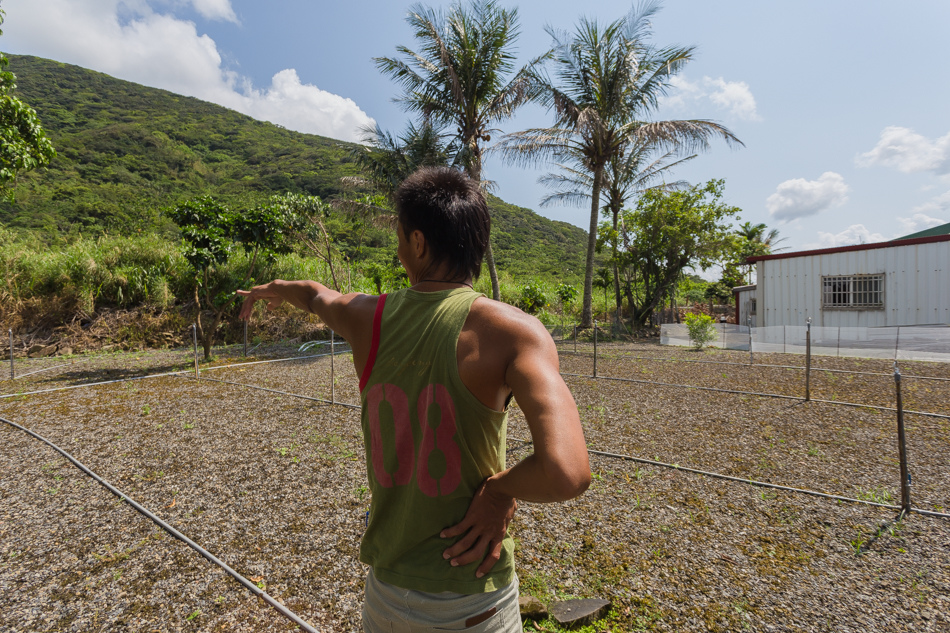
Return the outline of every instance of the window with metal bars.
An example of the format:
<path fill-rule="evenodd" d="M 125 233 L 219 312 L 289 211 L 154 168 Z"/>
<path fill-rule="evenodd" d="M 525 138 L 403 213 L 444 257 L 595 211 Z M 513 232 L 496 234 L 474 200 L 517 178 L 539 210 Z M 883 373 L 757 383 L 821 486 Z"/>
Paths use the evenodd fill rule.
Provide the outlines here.
<path fill-rule="evenodd" d="M 865 309 L 884 309 L 884 273 L 865 275 L 822 276 L 822 308 Z"/>

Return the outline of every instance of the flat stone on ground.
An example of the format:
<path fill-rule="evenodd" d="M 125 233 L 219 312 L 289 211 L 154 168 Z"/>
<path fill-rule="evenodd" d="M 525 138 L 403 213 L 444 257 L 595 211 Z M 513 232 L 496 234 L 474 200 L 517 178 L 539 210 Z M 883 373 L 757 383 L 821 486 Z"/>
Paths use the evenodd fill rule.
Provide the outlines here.
<path fill-rule="evenodd" d="M 568 627 L 581 626 L 591 623 L 606 616 L 612 604 L 608 600 L 600 599 L 574 599 L 555 603 L 550 606 L 550 613 L 560 624 Z"/>

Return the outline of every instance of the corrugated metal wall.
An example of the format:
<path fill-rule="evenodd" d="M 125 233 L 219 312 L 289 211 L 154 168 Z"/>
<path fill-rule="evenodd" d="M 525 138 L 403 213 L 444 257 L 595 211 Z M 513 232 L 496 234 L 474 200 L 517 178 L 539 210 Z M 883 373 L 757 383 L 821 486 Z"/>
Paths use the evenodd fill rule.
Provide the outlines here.
<path fill-rule="evenodd" d="M 757 262 L 757 326 L 803 325 L 810 316 L 814 325 L 829 327 L 873 327 L 936 324 L 950 324 L 950 241 L 774 259 Z M 872 274 L 885 273 L 884 309 L 822 309 L 821 276 Z"/>

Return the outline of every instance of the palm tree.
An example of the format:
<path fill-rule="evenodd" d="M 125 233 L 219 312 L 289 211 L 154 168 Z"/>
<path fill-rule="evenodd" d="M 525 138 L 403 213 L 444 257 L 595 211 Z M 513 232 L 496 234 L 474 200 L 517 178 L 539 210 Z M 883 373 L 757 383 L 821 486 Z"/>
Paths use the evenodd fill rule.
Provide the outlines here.
<path fill-rule="evenodd" d="M 735 233 L 744 240 L 741 244 L 739 251 L 740 261 L 746 268 L 747 281 L 751 284 L 752 273 L 754 266 L 745 262 L 748 257 L 760 255 L 767 255 L 784 248 L 774 248 L 788 238 L 780 238 L 778 229 L 768 229 L 767 225 L 763 223 L 754 224 L 748 221 L 739 226 Z"/>
<path fill-rule="evenodd" d="M 602 193 L 607 197 L 601 213 L 611 216 L 612 235 L 616 235 L 619 227 L 619 216 L 627 201 L 645 191 L 652 189 L 676 189 L 688 185 L 685 181 L 666 182 L 664 176 L 675 167 L 696 157 L 696 154 L 676 160 L 674 151 L 668 151 L 656 158 L 656 147 L 644 142 L 631 142 L 625 144 L 619 153 L 611 158 L 603 174 L 604 179 Z M 574 167 L 558 164 L 559 172 L 546 174 L 538 181 L 555 191 L 541 200 L 541 206 L 546 207 L 556 203 L 575 204 L 590 203 L 592 187 L 592 176 L 579 165 Z M 617 240 L 610 240 L 614 256 L 612 263 L 616 309 L 619 317 L 622 300 L 616 257 Z"/>
<path fill-rule="evenodd" d="M 742 144 L 726 127 L 707 120 L 689 120 L 649 122 L 646 117 L 657 107 L 659 97 L 666 93 L 670 80 L 692 57 L 692 48 L 655 48 L 646 42 L 650 34 L 650 18 L 658 9 L 657 3 L 647 3 L 635 9 L 627 16 L 602 27 L 595 21 L 583 18 L 572 34 L 547 29 L 553 40 L 553 47 L 542 63 L 532 65 L 526 75 L 532 82 L 536 100 L 554 112 L 556 121 L 552 127 L 531 129 L 507 135 L 498 146 L 509 161 L 531 164 L 548 159 L 577 162 L 591 177 L 591 209 L 581 326 L 589 326 L 592 318 L 592 288 L 600 197 L 608 164 L 629 143 L 642 143 L 671 150 L 707 149 L 710 137 L 719 136 L 731 144 Z M 553 65 L 554 80 L 546 71 Z"/>
<path fill-rule="evenodd" d="M 778 244 L 788 238 L 778 238 L 779 234 L 778 229 L 774 229 L 768 230 L 767 224 L 761 223 L 754 225 L 748 221 L 740 225 L 737 234 L 743 237 L 751 243 L 760 244 L 767 248 L 769 253 L 779 249 L 773 248 Z"/>
<path fill-rule="evenodd" d="M 460 147 L 460 160 L 470 178 L 481 183 L 483 144 L 489 142 L 496 123 L 511 117 L 515 109 L 529 98 L 529 85 L 522 71 L 514 74 L 514 43 L 518 35 L 517 10 L 501 9 L 494 0 L 473 0 L 464 6 L 460 3 L 453 4 L 447 14 L 422 5 L 413 5 L 407 18 L 421 47 L 418 52 L 403 46 L 396 47 L 402 58 L 374 58 L 378 69 L 402 85 L 404 95 L 397 100 L 407 110 L 437 124 L 454 126 Z M 494 299 L 500 300 L 500 292 L 491 243 L 486 252 Z"/>
<path fill-rule="evenodd" d="M 397 137 L 377 126 L 364 128 L 361 140 L 363 144 L 355 147 L 350 154 L 365 175 L 362 179 L 347 178 L 345 184 L 365 186 L 370 185 L 385 197 L 391 203 L 398 188 L 405 179 L 420 167 L 442 165 L 457 166 L 460 157 L 457 143 L 446 140 L 446 135 L 426 121 L 418 125 L 410 121 L 405 132 Z"/>

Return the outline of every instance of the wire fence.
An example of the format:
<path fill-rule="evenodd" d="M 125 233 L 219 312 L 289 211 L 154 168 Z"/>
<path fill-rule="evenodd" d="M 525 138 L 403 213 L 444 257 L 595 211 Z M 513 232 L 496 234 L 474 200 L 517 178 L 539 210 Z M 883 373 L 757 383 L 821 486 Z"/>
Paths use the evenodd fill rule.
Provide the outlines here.
<path fill-rule="evenodd" d="M 193 375 L 198 379 L 259 389 L 283 395 L 298 397 L 350 408 L 358 408 L 359 404 L 339 401 L 334 390 L 335 355 L 349 353 L 348 345 L 331 335 L 331 339 L 292 346 L 268 346 L 252 349 L 239 345 L 215 348 L 217 359 L 212 362 L 202 362 L 196 340 L 190 348 L 168 352 L 178 357 L 173 371 L 160 372 L 147 370 L 116 380 L 88 380 L 46 389 L 19 389 L 14 393 L 0 394 L 0 400 L 101 384 L 172 375 Z M 810 392 L 811 358 L 816 346 L 811 336 L 813 329 L 806 326 L 800 352 L 796 344 L 789 348 L 787 336 L 781 348 L 773 351 L 785 353 L 803 353 L 806 359 L 803 367 L 795 367 L 804 371 L 800 393 L 794 394 L 734 389 L 605 375 L 597 363 L 607 357 L 611 362 L 610 367 L 616 367 L 618 358 L 622 364 L 627 360 L 617 353 L 628 344 L 610 341 L 610 328 L 581 328 L 574 326 L 559 326 L 549 330 L 561 354 L 588 356 L 592 359 L 591 374 L 564 374 L 604 380 L 753 396 L 797 400 L 894 412 L 898 420 L 898 446 L 904 446 L 903 415 L 907 414 L 950 419 L 950 414 L 931 411 L 905 410 L 901 401 L 901 374 L 895 362 L 894 371 L 896 401 L 893 407 L 846 401 L 813 399 Z M 304 360 L 329 356 L 330 398 L 319 398 L 261 386 L 213 378 L 208 373 L 214 370 L 258 364 Z M 40 378 L 45 383 L 52 372 L 33 368 L 19 375 L 32 388 Z M 733 332 L 723 327 L 723 340 L 728 341 L 728 335 L 745 336 L 747 347 L 750 340 L 754 352 L 757 338 L 755 329 L 751 337 L 734 326 Z M 910 483 L 903 480 L 901 511 L 905 513 L 911 510 L 909 494 L 904 488 Z M 907 453 L 902 448 L 900 458 L 903 472 L 907 472 Z M 646 358 L 648 362 L 682 360 L 678 359 Z M 792 368 L 785 365 L 755 365 L 761 367 Z M 45 368 L 51 370 L 68 366 L 61 363 Z M 912 508 L 923 513 L 941 516 L 950 516 Z M 724 364 L 724 361 L 691 361 Z M 97 376 L 95 370 L 84 375 Z M 11 378 L 14 371 L 11 357 Z"/>
<path fill-rule="evenodd" d="M 950 362 L 950 326 L 862 327 L 830 327 L 810 326 L 811 354 L 824 356 L 884 359 L 899 361 L 925 361 Z M 809 325 L 753 327 L 721 323 L 714 326 L 719 336 L 710 345 L 723 349 L 769 353 L 806 354 Z M 681 346 L 692 346 L 686 324 L 663 324 L 661 328 L 660 341 L 662 345 Z"/>

